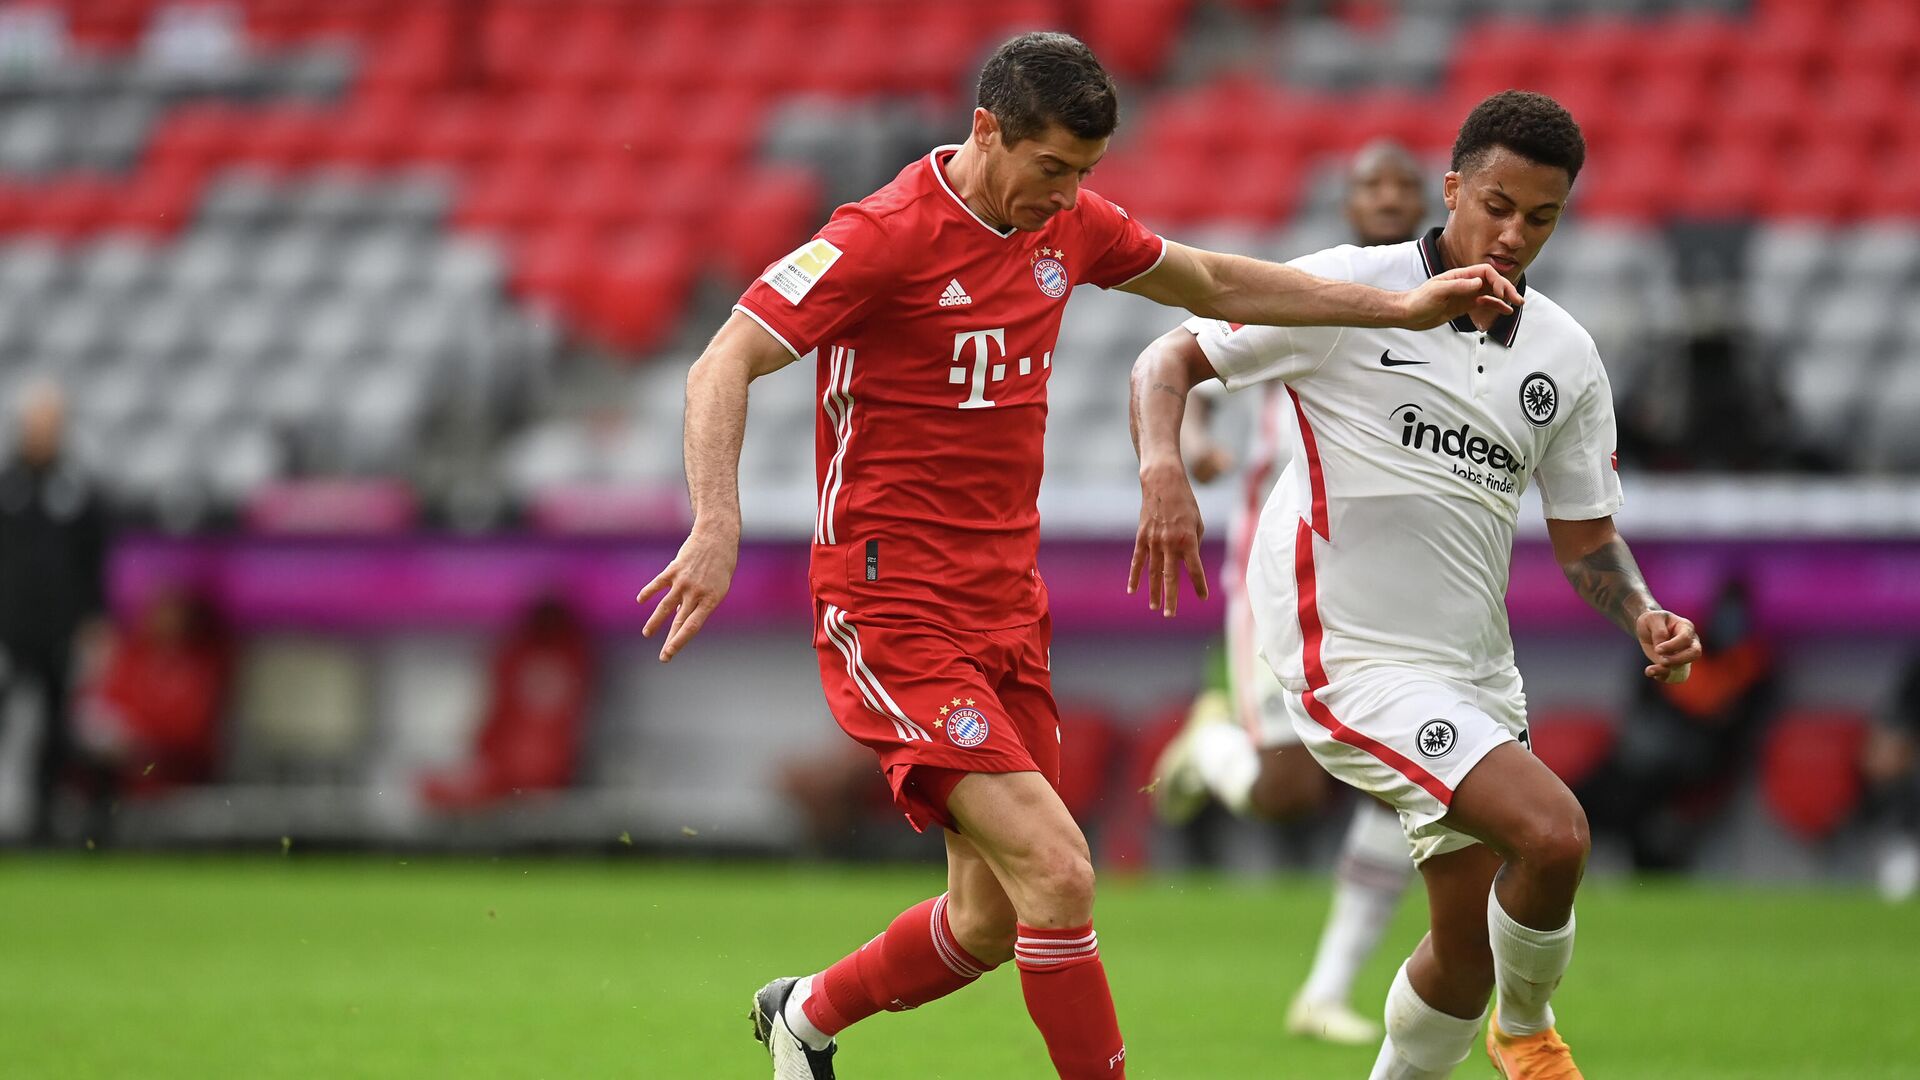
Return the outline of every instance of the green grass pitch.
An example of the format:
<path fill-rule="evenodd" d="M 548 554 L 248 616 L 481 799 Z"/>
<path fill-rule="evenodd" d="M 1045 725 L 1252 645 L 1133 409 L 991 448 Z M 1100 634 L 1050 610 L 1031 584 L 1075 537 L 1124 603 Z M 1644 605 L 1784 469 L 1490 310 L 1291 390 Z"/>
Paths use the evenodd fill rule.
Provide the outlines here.
<path fill-rule="evenodd" d="M 770 1075 L 745 1016 L 752 991 L 771 976 L 814 970 L 874 934 L 899 910 L 939 888 L 937 870 L 658 862 L 299 857 L 155 859 L 110 856 L 0 859 L 0 1073 L 8 1077 L 630 1077 L 699 1080 Z M 1597 882 L 1582 895 L 1577 958 L 1555 1004 L 1587 1075 L 1598 1078 L 1887 1078 L 1920 1076 L 1920 910 L 1886 906 L 1859 892 Z M 1364 1077 L 1374 1051 L 1325 1047 L 1283 1037 L 1277 1021 L 1324 919 L 1327 883 L 1318 878 L 1108 877 L 1097 918 L 1130 1049 L 1130 1075 L 1141 1079 Z M 847 1080 L 1009 1079 L 1052 1075 L 1021 1005 L 1017 976 L 1006 968 L 950 999 L 912 1013 L 879 1016 L 849 1033 L 837 1063 Z M 1376 1009 L 1394 967 L 1419 936 L 1421 896 L 1416 889 L 1360 987 L 1364 1008 Z M 1491 1076 L 1477 1053 L 1455 1075 Z"/>

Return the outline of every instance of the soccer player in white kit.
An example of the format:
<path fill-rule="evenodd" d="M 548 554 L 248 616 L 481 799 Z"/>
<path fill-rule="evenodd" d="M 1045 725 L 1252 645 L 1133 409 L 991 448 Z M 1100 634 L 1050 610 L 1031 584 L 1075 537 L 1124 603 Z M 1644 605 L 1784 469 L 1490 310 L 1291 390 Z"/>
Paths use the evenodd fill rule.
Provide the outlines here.
<path fill-rule="evenodd" d="M 1211 796 L 1237 815 L 1265 821 L 1291 822 L 1320 811 L 1331 795 L 1327 773 L 1302 747 L 1291 721 L 1288 692 L 1257 654 L 1252 612 L 1243 583 L 1255 526 L 1279 473 L 1293 421 L 1291 401 L 1282 382 L 1271 381 L 1261 386 L 1255 435 L 1247 449 L 1243 471 L 1244 497 L 1235 506 L 1223 583 L 1227 599 L 1227 692 L 1209 686 L 1195 701 L 1186 728 L 1168 746 L 1154 769 L 1156 809 L 1173 824 L 1192 819 Z M 1377 948 L 1414 873 L 1408 845 L 1395 810 L 1368 797 L 1355 806 L 1336 861 L 1332 905 L 1307 977 L 1289 1003 L 1283 1022 L 1289 1033 L 1341 1044 L 1374 1044 L 1382 1037 L 1378 1023 L 1355 1010 L 1350 1002 L 1355 977 Z M 1403 244 L 1415 238 L 1428 211 L 1419 163 L 1407 149 L 1389 140 L 1376 140 L 1357 152 L 1348 170 L 1344 211 L 1357 245 Z M 1183 455 L 1195 479 L 1204 484 L 1232 468 L 1234 455 L 1214 440 L 1211 420 L 1226 389 L 1210 380 L 1190 395 L 1182 431 Z"/>
<path fill-rule="evenodd" d="M 1554 230 L 1585 155 L 1579 128 L 1560 105 L 1539 94 L 1508 90 L 1480 102 L 1461 127 L 1444 184 L 1447 224 L 1412 243 L 1380 248 L 1337 247 L 1295 262 L 1321 276 L 1401 289 L 1452 266 L 1485 260 L 1520 287 L 1526 306 L 1486 326 L 1462 320 L 1424 332 L 1256 327 L 1196 319 L 1160 339 L 1135 365 L 1131 410 L 1141 462 L 1142 512 L 1130 583 L 1144 573 L 1151 605 L 1173 609 L 1181 563 L 1194 572 L 1201 526 L 1179 449 L 1180 419 L 1191 387 L 1216 376 L 1232 388 L 1281 379 L 1295 408 L 1294 456 L 1263 511 L 1247 576 L 1261 654 L 1288 691 L 1293 723 L 1309 751 L 1333 775 L 1397 807 L 1428 890 L 1431 929 L 1396 976 L 1385 1008 L 1386 1035 L 1371 1075 L 1378 1080 L 1445 1078 L 1468 1054 L 1496 989 L 1486 1052 L 1508 1080 L 1579 1077 L 1548 1001 L 1572 958 L 1574 897 L 1590 850 L 1586 817 L 1568 788 L 1530 753 L 1522 682 L 1515 667 L 1504 604 L 1519 495 L 1537 481 L 1555 555 L 1576 591 L 1642 645 L 1647 677 L 1678 681 L 1701 652 L 1694 625 L 1658 606 L 1611 518 L 1621 504 L 1610 386 L 1590 336 L 1548 297 L 1526 288 L 1524 272 Z"/>

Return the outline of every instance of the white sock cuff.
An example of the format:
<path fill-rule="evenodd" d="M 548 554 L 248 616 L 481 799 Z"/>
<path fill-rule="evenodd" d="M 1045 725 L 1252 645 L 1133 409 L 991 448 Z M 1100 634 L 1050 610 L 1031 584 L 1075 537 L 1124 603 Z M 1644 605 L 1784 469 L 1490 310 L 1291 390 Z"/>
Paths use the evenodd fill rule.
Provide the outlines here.
<path fill-rule="evenodd" d="M 1471 1052 L 1485 1017 L 1485 1010 L 1479 1017 L 1464 1019 L 1442 1012 L 1424 1001 L 1412 986 L 1404 962 L 1396 975 L 1387 998 L 1385 1017 L 1388 1033 L 1400 1057 L 1420 1069 L 1444 1072 L 1464 1060 Z"/>
<path fill-rule="evenodd" d="M 1562 968 L 1565 964 L 1563 953 L 1570 954 L 1576 923 L 1575 915 L 1571 910 L 1564 926 L 1553 930 L 1540 930 L 1526 926 L 1513 919 L 1504 909 L 1499 900 L 1496 888 L 1489 893 L 1488 910 L 1489 931 L 1498 939 L 1503 939 L 1528 954 L 1541 952 L 1562 957 L 1559 962 Z"/>
<path fill-rule="evenodd" d="M 806 1015 L 804 1009 L 805 1002 L 812 994 L 815 976 L 806 976 L 799 980 L 789 997 L 783 1010 L 783 1017 L 790 1031 L 813 1050 L 822 1052 L 833 1041 L 833 1037 L 819 1031 Z"/>

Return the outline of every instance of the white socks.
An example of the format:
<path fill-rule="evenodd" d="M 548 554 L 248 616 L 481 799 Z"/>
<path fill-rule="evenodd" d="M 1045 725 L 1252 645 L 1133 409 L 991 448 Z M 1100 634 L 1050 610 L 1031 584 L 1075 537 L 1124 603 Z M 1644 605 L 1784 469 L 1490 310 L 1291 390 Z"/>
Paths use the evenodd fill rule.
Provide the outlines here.
<path fill-rule="evenodd" d="M 1574 946 L 1575 920 L 1571 913 L 1565 926 L 1551 931 L 1536 930 L 1514 921 L 1501 906 L 1496 892 L 1489 893 L 1488 922 L 1498 990 L 1498 1021 L 1501 1031 L 1512 1036 L 1532 1035 L 1553 1026 L 1554 1016 L 1549 1000 L 1570 962 Z"/>
<path fill-rule="evenodd" d="M 811 996 L 815 975 L 802 978 L 797 982 L 783 1009 L 783 1016 L 790 1031 L 810 1048 L 816 1051 L 823 1051 L 833 1041 L 833 1037 L 820 1032 L 804 1013 L 804 1003 Z"/>
<path fill-rule="evenodd" d="M 1310 974 L 1300 992 L 1302 999 L 1319 1002 L 1348 1002 L 1357 973 L 1377 947 L 1414 872 L 1407 840 L 1397 813 L 1368 798 L 1356 807 L 1342 846 L 1330 916 L 1321 937 Z"/>
<path fill-rule="evenodd" d="M 1259 752 L 1245 730 L 1235 723 L 1211 723 L 1194 732 L 1193 760 L 1206 787 L 1234 814 L 1243 815 L 1249 811 L 1252 787 L 1260 772 Z"/>
<path fill-rule="evenodd" d="M 1387 1034 L 1369 1080 L 1443 1080 L 1470 1054 L 1485 1016 L 1462 1020 L 1436 1010 L 1419 997 L 1409 980 L 1405 963 L 1400 967 L 1388 995 L 1385 1011 Z"/>

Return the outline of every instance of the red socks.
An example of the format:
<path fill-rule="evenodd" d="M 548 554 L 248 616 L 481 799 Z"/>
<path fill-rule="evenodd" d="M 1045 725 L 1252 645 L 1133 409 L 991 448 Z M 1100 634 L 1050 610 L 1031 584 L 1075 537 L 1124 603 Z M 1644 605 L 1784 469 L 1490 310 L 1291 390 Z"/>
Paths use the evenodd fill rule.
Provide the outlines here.
<path fill-rule="evenodd" d="M 903 912 L 883 933 L 815 978 L 812 991 L 801 1006 L 808 1021 L 822 1034 L 833 1035 L 880 1011 L 904 1011 L 937 999 L 970 984 L 989 967 L 966 952 L 952 936 L 944 893 Z M 1019 925 L 1015 956 L 1029 1013 L 1044 1039 L 1056 1070 L 1063 1080 L 1119 1080 L 1125 1076 L 1125 1050 L 1091 923 L 1076 928 L 1049 930 Z"/>
<path fill-rule="evenodd" d="M 1029 1014 L 1042 1034 L 1061 1080 L 1108 1080 L 1125 1077 L 1125 1050 L 1091 922 L 1079 927 L 1064 929 L 1040 929 L 1019 925 L 1015 957 Z"/>
<path fill-rule="evenodd" d="M 832 1035 L 879 1011 L 902 1011 L 930 1002 L 968 985 L 989 967 L 966 952 L 954 939 L 946 914 L 947 896 L 943 894 L 919 904 L 898 916 L 886 931 L 815 978 L 813 991 L 802 1007 L 808 1020 L 823 1034 Z"/>

